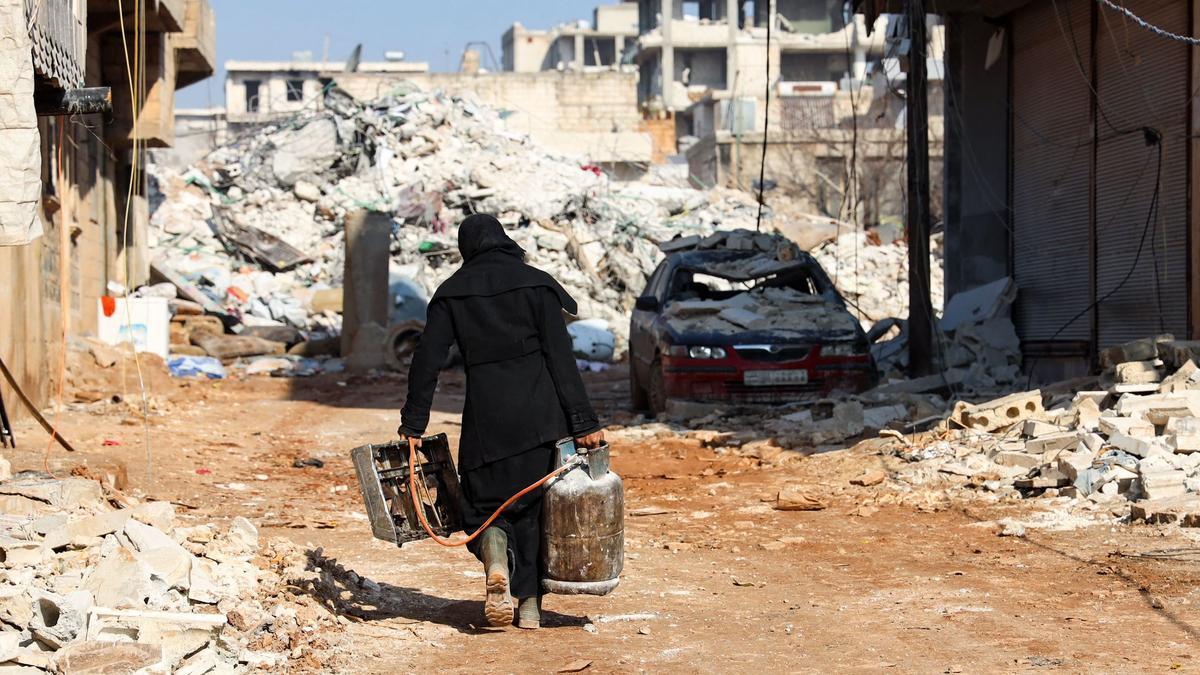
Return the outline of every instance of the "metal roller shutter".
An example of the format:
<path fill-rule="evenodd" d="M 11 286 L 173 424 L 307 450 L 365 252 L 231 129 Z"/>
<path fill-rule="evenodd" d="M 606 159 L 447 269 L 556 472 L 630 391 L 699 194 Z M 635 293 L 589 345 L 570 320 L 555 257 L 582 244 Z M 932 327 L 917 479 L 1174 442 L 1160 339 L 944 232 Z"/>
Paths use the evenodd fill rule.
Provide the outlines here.
<path fill-rule="evenodd" d="M 1098 141 L 1096 168 L 1097 296 L 1101 297 L 1118 287 L 1132 266 L 1146 225 L 1155 185 L 1157 150 L 1146 145 L 1140 127 L 1155 127 L 1163 136 L 1163 158 L 1157 216 L 1151 223 L 1142 253 L 1126 284 L 1098 307 L 1098 341 L 1101 348 L 1164 331 L 1183 337 L 1187 334 L 1187 122 L 1189 89 L 1188 46 L 1156 36 L 1114 12 L 1100 10 L 1096 37 L 1099 113 L 1096 121 Z M 1178 34 L 1189 34 L 1189 3 L 1176 0 L 1126 0 L 1125 6 L 1151 23 Z"/>
<path fill-rule="evenodd" d="M 1030 4 L 1013 14 L 1013 153 L 1013 270 L 1020 293 L 1013 313 L 1022 341 L 1048 340 L 1073 317 L 1092 302 L 1090 224 L 1090 191 L 1093 136 L 1090 124 L 1091 2 L 1062 0 Z M 1091 338 L 1090 318 L 1087 314 L 1061 331 L 1058 341 L 1085 341 Z"/>

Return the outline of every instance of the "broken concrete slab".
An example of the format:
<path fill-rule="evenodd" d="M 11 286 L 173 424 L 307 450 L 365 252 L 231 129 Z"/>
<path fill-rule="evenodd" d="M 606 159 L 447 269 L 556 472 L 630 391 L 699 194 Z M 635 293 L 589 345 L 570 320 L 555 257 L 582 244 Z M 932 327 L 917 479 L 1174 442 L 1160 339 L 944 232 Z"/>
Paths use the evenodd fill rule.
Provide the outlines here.
<path fill-rule="evenodd" d="M 1157 366 L 1156 361 L 1133 361 L 1117 364 L 1114 368 L 1114 379 L 1117 384 L 1145 384 L 1160 383 L 1162 375 Z"/>
<path fill-rule="evenodd" d="M 1075 447 L 1080 440 L 1079 433 L 1075 431 L 1058 431 L 1053 433 L 1045 434 L 1027 441 L 1025 445 L 1026 452 L 1041 455 L 1051 452 L 1064 450 Z"/>
<path fill-rule="evenodd" d="M 69 645 L 55 654 L 53 661 L 57 671 L 67 675 L 120 675 L 136 673 L 162 662 L 162 646 L 135 642 L 109 642 L 85 641 Z"/>
<path fill-rule="evenodd" d="M 18 539 L 0 534 L 0 565 L 8 567 L 34 566 L 40 564 L 51 556 L 50 552 L 41 542 Z"/>
<path fill-rule="evenodd" d="M 99 483 L 93 480 L 78 478 L 51 479 L 31 477 L 7 481 L 0 484 L 0 495 L 8 495 L 21 497 L 52 506 L 58 509 L 68 511 L 83 508 L 89 509 L 99 507 L 105 499 Z"/>
<path fill-rule="evenodd" d="M 1200 527 L 1200 495 L 1187 494 L 1176 496 L 1135 502 L 1131 507 L 1130 519 L 1153 524 L 1177 524 L 1183 527 Z"/>
<path fill-rule="evenodd" d="M 1174 336 L 1169 333 L 1157 336 L 1144 338 L 1136 340 L 1102 350 L 1100 354 L 1100 361 L 1101 367 L 1107 370 L 1113 368 L 1122 363 L 1140 361 L 1152 361 L 1160 357 L 1160 345 L 1174 340 Z"/>
<path fill-rule="evenodd" d="M 132 515 L 131 510 L 115 510 L 81 519 L 73 520 L 61 527 L 47 533 L 44 543 L 48 549 L 58 549 L 70 545 L 73 541 L 85 540 L 106 535 L 119 530 L 123 528 Z"/>
<path fill-rule="evenodd" d="M 126 642 L 130 641 L 161 646 L 162 652 L 162 661 L 173 665 L 189 655 L 203 648 L 212 640 L 218 638 L 226 622 L 225 614 L 201 614 L 113 609 L 93 607 L 88 615 L 86 637 L 88 641 L 111 642 Z"/>
<path fill-rule="evenodd" d="M 1164 378 L 1160 384 L 1159 391 L 1163 393 L 1174 393 L 1195 390 L 1200 388 L 1200 368 L 1189 358 L 1174 372 Z"/>
<path fill-rule="evenodd" d="M 83 588 L 92 592 L 98 605 L 117 608 L 135 607 L 144 607 L 148 599 L 157 595 L 161 590 L 152 579 L 153 571 L 146 563 L 138 559 L 134 553 L 122 547 L 116 547 L 106 555 L 84 580 Z"/>
<path fill-rule="evenodd" d="M 93 603 L 93 595 L 86 591 L 78 591 L 65 595 L 60 595 L 39 589 L 33 589 L 30 594 L 32 601 L 32 620 L 29 627 L 35 637 L 43 643 L 55 649 L 59 649 L 72 641 L 83 632 L 86 626 L 86 616 Z"/>
<path fill-rule="evenodd" d="M 1155 435 L 1154 426 L 1146 420 L 1139 418 L 1101 416 L 1098 424 L 1100 432 L 1110 437 L 1115 434 L 1140 438 L 1149 438 Z"/>
<path fill-rule="evenodd" d="M 789 485 L 779 490 L 774 507 L 776 510 L 787 511 L 808 511 L 823 510 L 826 506 L 823 501 L 807 493 L 802 486 Z"/>

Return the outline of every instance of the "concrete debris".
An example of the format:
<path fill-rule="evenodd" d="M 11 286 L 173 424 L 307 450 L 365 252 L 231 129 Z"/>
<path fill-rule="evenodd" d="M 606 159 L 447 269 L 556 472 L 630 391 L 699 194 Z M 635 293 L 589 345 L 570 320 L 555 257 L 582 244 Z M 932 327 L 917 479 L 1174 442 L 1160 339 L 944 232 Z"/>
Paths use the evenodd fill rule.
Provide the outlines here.
<path fill-rule="evenodd" d="M 982 498 L 1051 496 L 1066 500 L 1070 512 L 1091 513 L 1101 519 L 1127 515 L 1150 522 L 1176 522 L 1186 526 L 1200 526 L 1197 504 L 1200 499 L 1200 384 L 1192 382 L 1196 370 L 1189 354 L 1174 371 L 1161 378 L 1165 366 L 1157 354 L 1164 344 L 1176 344 L 1166 336 L 1138 341 L 1105 351 L 1109 389 L 1050 395 L 1036 389 L 976 404 L 958 403 L 940 425 L 929 432 L 905 437 L 891 437 L 887 452 L 908 461 L 893 477 L 911 485 L 946 484 L 951 488 L 975 491 Z M 1154 372 L 1152 387 L 1122 391 L 1121 380 Z M 1158 380 L 1168 384 L 1160 390 Z"/>
<path fill-rule="evenodd" d="M 676 247 L 703 244 L 716 229 L 753 229 L 757 205 L 748 193 L 614 181 L 585 168 L 580 161 L 547 153 L 525 137 L 505 130 L 499 114 L 469 98 L 405 88 L 373 102 L 357 102 L 333 87 L 318 109 L 309 109 L 219 147 L 183 173 L 155 164 L 151 224 L 155 275 L 177 286 L 180 296 L 224 317 L 232 332 L 264 322 L 298 328 L 309 340 L 340 334 L 342 308 L 329 306 L 321 296 L 341 289 L 344 266 L 344 224 L 347 213 L 363 209 L 386 213 L 391 217 L 391 277 L 418 287 L 425 298 L 458 266 L 455 225 L 471 212 L 495 213 L 534 264 L 555 276 L 580 304 L 580 319 L 605 320 L 614 335 L 614 358 L 625 353 L 629 310 L 662 255 L 658 244 L 674 240 Z M 751 232 L 723 245 L 754 248 L 770 244 Z"/>
<path fill-rule="evenodd" d="M 908 316 L 908 276 L 907 247 L 902 240 L 882 244 L 874 233 L 849 231 L 814 249 L 812 254 L 831 278 L 838 289 L 851 305 L 851 310 L 861 322 L 864 330 L 869 330 L 872 325 L 889 317 Z M 930 273 L 932 305 L 937 312 L 944 304 L 942 235 L 931 237 Z"/>
<path fill-rule="evenodd" d="M 143 502 L 124 494 L 128 507 L 113 509 L 101 496 L 100 484 L 81 478 L 53 479 L 28 473 L 0 481 L 0 494 L 25 500 L 5 504 L 0 522 L 0 672 L 17 669 L 77 673 L 140 672 L 231 672 L 239 668 L 239 654 L 251 648 L 278 667 L 283 665 L 319 622 L 340 631 L 333 614 L 315 614 L 314 599 L 289 593 L 289 581 L 275 571 L 259 568 L 256 558 L 260 544 L 257 528 L 245 518 L 235 518 L 220 537 L 212 525 L 178 526 L 171 503 Z M 281 631 L 268 649 L 256 624 L 239 628 L 231 618 L 266 612 L 264 602 L 280 615 L 305 611 L 307 629 L 278 622 L 267 631 Z M 271 564 L 286 564 L 297 579 L 306 565 L 303 553 L 288 543 L 271 542 Z"/>
<path fill-rule="evenodd" d="M 935 339 L 939 341 L 937 358 L 946 370 L 921 381 L 902 381 L 895 384 L 907 387 L 906 391 L 993 392 L 1010 389 L 1020 376 L 1021 360 L 1020 340 L 1010 316 L 1017 289 L 1012 279 L 1007 277 L 986 285 L 957 294 L 950 299 L 935 332 Z M 881 374 L 895 378 L 907 367 L 907 321 L 887 317 L 868 330 L 868 339 L 873 341 L 872 352 Z M 882 342 L 876 341 L 895 331 L 897 336 Z"/>

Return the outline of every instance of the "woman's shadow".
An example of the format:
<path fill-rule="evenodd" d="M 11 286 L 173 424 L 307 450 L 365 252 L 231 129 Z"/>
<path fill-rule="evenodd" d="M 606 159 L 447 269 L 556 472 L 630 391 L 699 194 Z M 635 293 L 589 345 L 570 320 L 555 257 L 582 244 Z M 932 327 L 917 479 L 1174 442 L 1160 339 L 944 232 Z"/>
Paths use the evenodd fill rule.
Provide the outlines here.
<path fill-rule="evenodd" d="M 335 614 L 365 622 L 372 622 L 400 618 L 449 626 L 462 633 L 475 634 L 496 631 L 483 622 L 483 600 L 451 600 L 429 595 L 416 589 L 377 582 L 360 576 L 355 572 L 344 567 L 334 558 L 326 557 L 321 548 L 305 551 L 306 559 L 305 576 L 288 580 L 289 586 L 295 593 L 308 595 Z M 582 627 L 587 623 L 587 619 L 543 610 L 541 617 L 542 627 Z"/>

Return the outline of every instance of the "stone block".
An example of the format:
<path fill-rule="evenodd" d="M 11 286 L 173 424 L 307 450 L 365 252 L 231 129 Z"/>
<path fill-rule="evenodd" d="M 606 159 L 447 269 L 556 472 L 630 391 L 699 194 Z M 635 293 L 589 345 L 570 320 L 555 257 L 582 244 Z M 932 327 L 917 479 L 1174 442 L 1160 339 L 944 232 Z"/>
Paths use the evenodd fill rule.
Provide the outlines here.
<path fill-rule="evenodd" d="M 1080 430 L 1089 431 L 1097 431 L 1101 412 L 1099 406 L 1095 400 L 1090 398 L 1082 398 L 1073 407 L 1075 427 Z"/>
<path fill-rule="evenodd" d="M 1160 357 L 1160 344 L 1174 339 L 1174 335 L 1164 334 L 1157 336 L 1149 337 L 1136 340 L 1102 350 L 1100 354 L 1100 361 L 1102 368 L 1111 369 L 1122 363 L 1136 361 L 1151 361 Z"/>
<path fill-rule="evenodd" d="M 992 461 L 1002 466 L 1009 466 L 1030 469 L 1036 468 L 1042 464 L 1042 457 L 1040 453 L 1034 454 L 1024 452 L 1003 450 L 997 453 L 992 457 Z"/>
<path fill-rule="evenodd" d="M 0 483 L 0 495 L 16 496 L 50 505 L 56 509 L 64 511 L 73 511 L 79 509 L 88 509 L 100 507 L 104 500 L 102 489 L 97 481 L 73 477 L 60 479 L 26 478 Z"/>
<path fill-rule="evenodd" d="M 135 642 L 160 646 L 162 650 L 162 661 L 172 666 L 188 655 L 200 650 L 211 640 L 218 638 L 226 620 L 225 614 L 198 614 L 133 610 L 121 610 L 93 607 L 88 617 L 86 639 L 91 641 L 112 642 Z"/>
<path fill-rule="evenodd" d="M 1200 527 L 1200 495 L 1185 494 L 1176 496 L 1136 502 L 1131 506 L 1131 518 L 1153 524 L 1177 524 L 1183 527 Z"/>
<path fill-rule="evenodd" d="M 1159 470 L 1161 469 L 1149 470 L 1141 466 L 1140 479 L 1141 494 L 1143 498 L 1151 500 L 1172 497 L 1185 494 L 1186 490 L 1185 482 L 1187 478 L 1186 472 L 1175 469 Z"/>
<path fill-rule="evenodd" d="M 129 608 L 144 607 L 147 600 L 165 589 L 157 586 L 152 578 L 153 571 L 146 563 L 138 559 L 134 552 L 118 546 L 107 554 L 84 580 L 83 588 L 92 592 L 98 605 L 116 608 Z"/>
<path fill-rule="evenodd" d="M 35 566 L 40 564 L 49 557 L 49 549 L 45 548 L 41 542 L 24 540 L 0 535 L 0 567 L 12 567 Z"/>
<path fill-rule="evenodd" d="M 154 576 L 162 580 L 167 586 L 186 591 L 188 588 L 193 556 L 172 538 L 159 530 L 136 520 L 130 520 L 125 526 L 123 531 L 137 551 L 137 559 L 146 565 Z"/>
<path fill-rule="evenodd" d="M 132 674 L 159 663 L 162 659 L 163 653 L 162 646 L 133 642 L 107 642 L 85 641 L 69 645 L 55 655 L 54 662 L 57 670 L 65 675 L 117 675 Z"/>
<path fill-rule="evenodd" d="M 30 595 L 32 602 L 32 618 L 29 627 L 35 637 L 44 644 L 56 649 L 60 648 L 72 641 L 83 632 L 86 626 L 86 616 L 93 603 L 92 594 L 86 591 L 78 591 L 65 595 L 60 595 L 39 589 L 33 589 Z"/>
<path fill-rule="evenodd" d="M 130 510 L 134 518 L 163 532 L 169 534 L 174 531 L 175 507 L 168 501 L 154 501 L 152 502 L 144 502 L 133 507 Z"/>
<path fill-rule="evenodd" d="M 1117 417 L 1101 416 L 1098 422 L 1100 432 L 1111 437 L 1115 434 L 1144 438 L 1149 438 L 1155 435 L 1154 426 L 1146 420 L 1141 418 Z"/>
<path fill-rule="evenodd" d="M 63 548 L 76 541 L 99 537 L 115 532 L 123 528 L 132 515 L 129 510 L 121 509 L 70 521 L 64 526 L 47 533 L 45 540 L 46 548 L 55 549 Z"/>
<path fill-rule="evenodd" d="M 1060 431 L 1026 441 L 1026 452 L 1042 455 L 1075 447 L 1080 439 L 1079 433 L 1074 431 Z"/>
<path fill-rule="evenodd" d="M 1034 419 L 1027 419 L 1022 426 L 1022 434 L 1027 438 L 1036 438 L 1062 432 L 1064 429 L 1058 425 Z"/>
<path fill-rule="evenodd" d="M 1167 444 L 1165 438 L 1155 437 L 1131 436 L 1117 432 L 1109 435 L 1108 443 L 1114 447 L 1140 458 L 1145 458 L 1157 453 L 1164 454 L 1174 451 Z"/>
<path fill-rule="evenodd" d="M 1163 393 L 1172 393 L 1196 390 L 1200 385 L 1200 369 L 1190 357 L 1173 373 L 1164 378 L 1160 384 L 1159 391 Z"/>
<path fill-rule="evenodd" d="M 1159 383 L 1162 375 L 1158 369 L 1155 361 L 1133 361 L 1117 364 L 1114 369 L 1114 381 L 1119 384 L 1144 384 Z"/>
<path fill-rule="evenodd" d="M 992 431 L 1015 424 L 1044 413 L 1040 389 L 1028 392 L 1018 393 L 964 408 L 961 412 L 960 422 L 968 428 Z"/>
<path fill-rule="evenodd" d="M 1073 482 L 1077 480 L 1080 474 L 1091 468 L 1094 460 L 1095 455 L 1091 451 L 1083 450 L 1076 451 L 1059 455 L 1056 465 L 1059 471 L 1065 475 Z"/>

